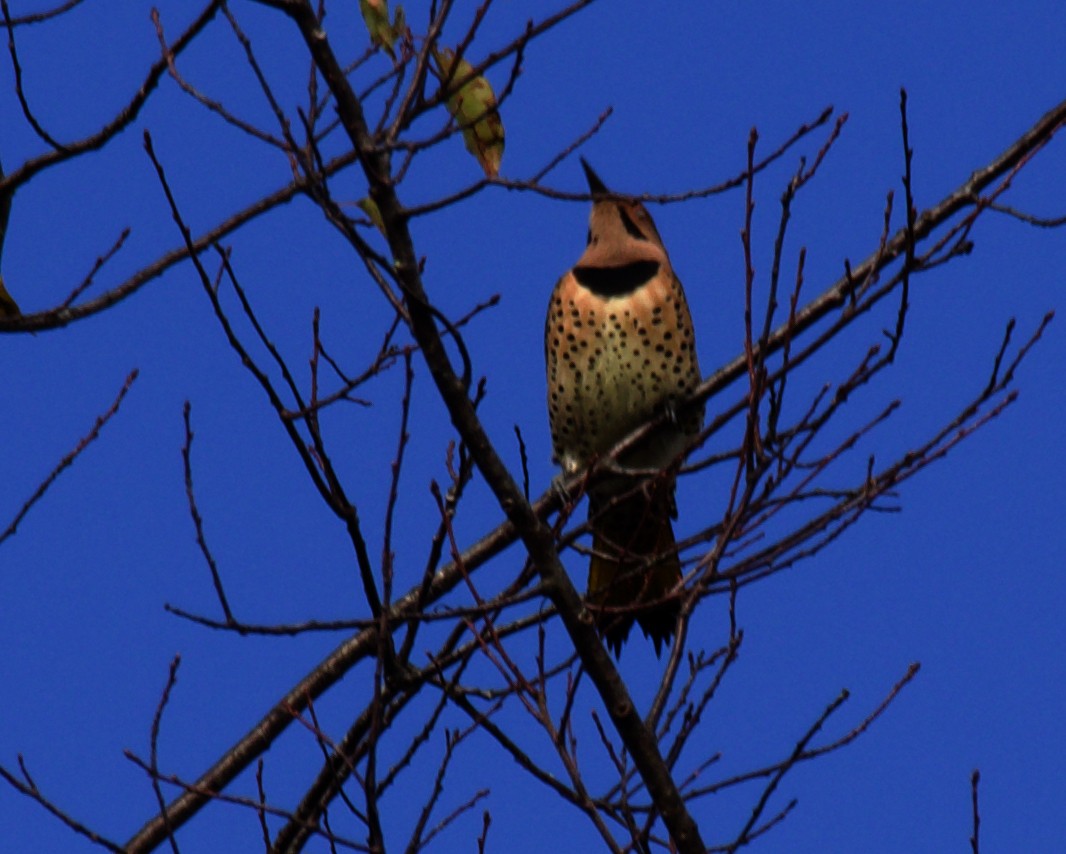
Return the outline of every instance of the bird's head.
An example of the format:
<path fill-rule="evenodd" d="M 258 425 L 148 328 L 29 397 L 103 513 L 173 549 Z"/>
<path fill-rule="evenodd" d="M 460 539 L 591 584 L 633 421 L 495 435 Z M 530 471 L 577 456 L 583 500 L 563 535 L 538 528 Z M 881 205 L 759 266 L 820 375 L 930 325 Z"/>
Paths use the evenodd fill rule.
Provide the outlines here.
<path fill-rule="evenodd" d="M 644 205 L 639 202 L 613 198 L 610 191 L 585 159 L 580 158 L 593 199 L 586 250 L 582 263 L 598 266 L 612 266 L 642 259 L 665 259 L 665 250 L 662 240 L 650 215 Z"/>

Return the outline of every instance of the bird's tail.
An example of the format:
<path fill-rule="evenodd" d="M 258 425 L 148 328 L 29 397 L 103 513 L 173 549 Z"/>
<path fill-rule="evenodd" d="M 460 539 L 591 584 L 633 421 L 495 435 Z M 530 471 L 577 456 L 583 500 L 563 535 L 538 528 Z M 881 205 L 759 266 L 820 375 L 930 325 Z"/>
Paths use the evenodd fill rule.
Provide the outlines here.
<path fill-rule="evenodd" d="M 642 632 L 653 641 L 657 657 L 662 647 L 673 636 L 680 605 L 676 598 L 665 598 L 681 579 L 681 567 L 671 522 L 673 484 L 666 485 L 653 483 L 647 486 L 649 494 L 640 491 L 611 507 L 606 499 L 592 499 L 588 508 L 593 534 L 593 548 L 588 577 L 588 601 L 595 615 L 597 625 L 608 647 L 618 656 L 634 622 L 639 622 Z"/>

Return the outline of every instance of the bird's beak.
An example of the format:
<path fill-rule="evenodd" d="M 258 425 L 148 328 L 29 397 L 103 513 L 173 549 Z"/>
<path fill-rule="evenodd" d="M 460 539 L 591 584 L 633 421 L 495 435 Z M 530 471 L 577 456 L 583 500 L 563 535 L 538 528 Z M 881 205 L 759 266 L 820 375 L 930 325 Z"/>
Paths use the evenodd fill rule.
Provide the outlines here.
<path fill-rule="evenodd" d="M 587 181 L 590 191 L 594 194 L 607 194 L 610 192 L 605 185 L 586 160 L 582 157 L 580 161 L 585 173 Z"/>

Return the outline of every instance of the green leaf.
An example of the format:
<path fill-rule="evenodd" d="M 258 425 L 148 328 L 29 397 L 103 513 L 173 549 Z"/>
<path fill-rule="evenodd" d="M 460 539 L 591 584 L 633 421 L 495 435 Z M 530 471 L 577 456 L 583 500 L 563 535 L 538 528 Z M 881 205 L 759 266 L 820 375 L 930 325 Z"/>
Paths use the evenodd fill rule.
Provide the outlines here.
<path fill-rule="evenodd" d="M 385 231 L 384 223 L 379 209 L 374 200 L 369 197 L 364 197 L 356 203 L 358 207 L 366 213 L 372 224 L 384 235 Z"/>
<path fill-rule="evenodd" d="M 395 60 L 394 44 L 396 32 L 390 24 L 387 0 L 359 0 L 360 9 L 372 43 L 381 47 Z M 400 12 L 398 8 L 396 16 L 400 17 Z"/>
<path fill-rule="evenodd" d="M 404 39 L 408 32 L 404 10 L 400 4 L 395 9 L 392 27 L 392 33 L 394 40 L 400 40 Z"/>
<path fill-rule="evenodd" d="M 495 93 L 485 76 L 477 76 L 470 79 L 448 95 L 446 100 L 449 111 L 461 128 L 466 147 L 476 158 L 489 178 L 494 178 L 498 174 L 504 149 L 504 127 L 497 111 Z M 436 66 L 435 73 L 442 84 L 453 90 L 457 81 L 466 80 L 472 72 L 472 66 L 464 60 L 459 60 L 457 66 L 454 52 L 448 49 L 433 50 Z"/>

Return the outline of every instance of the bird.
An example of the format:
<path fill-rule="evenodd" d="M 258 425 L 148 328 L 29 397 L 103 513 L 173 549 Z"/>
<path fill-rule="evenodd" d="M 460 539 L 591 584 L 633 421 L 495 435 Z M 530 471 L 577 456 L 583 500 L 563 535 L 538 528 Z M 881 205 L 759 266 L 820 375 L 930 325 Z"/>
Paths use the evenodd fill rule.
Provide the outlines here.
<path fill-rule="evenodd" d="M 670 416 L 667 425 L 617 460 L 620 467 L 640 470 L 667 469 L 680 455 L 703 424 L 703 405 L 679 407 L 701 382 L 693 325 L 685 294 L 656 226 L 643 203 L 614 197 L 584 158 L 580 158 L 592 199 L 586 246 L 577 263 L 560 278 L 551 293 L 545 327 L 545 355 L 549 422 L 554 456 L 566 475 L 581 471 L 643 423 L 666 411 Z M 606 646 L 618 657 L 635 621 L 654 645 L 656 656 L 674 634 L 680 602 L 673 592 L 683 577 L 671 520 L 676 517 L 674 472 L 662 471 L 644 482 L 624 474 L 609 474 L 590 484 L 588 515 L 592 538 L 586 599 Z"/>

